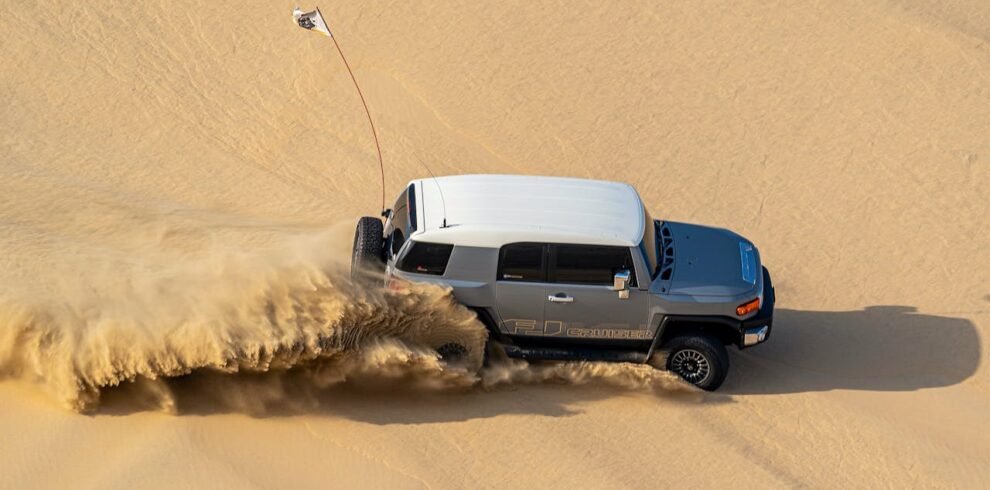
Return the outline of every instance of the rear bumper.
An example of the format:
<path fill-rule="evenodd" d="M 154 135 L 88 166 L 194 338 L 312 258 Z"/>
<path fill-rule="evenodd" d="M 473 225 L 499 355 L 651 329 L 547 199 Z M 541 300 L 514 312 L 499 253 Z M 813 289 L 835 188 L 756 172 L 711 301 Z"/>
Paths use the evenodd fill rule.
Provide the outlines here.
<path fill-rule="evenodd" d="M 744 348 L 759 344 L 768 340 L 772 331 L 773 317 L 775 302 L 775 292 L 770 275 L 768 270 L 764 267 L 762 271 L 763 273 L 763 301 L 761 307 L 756 316 L 742 322 L 740 334 L 740 338 L 738 344 L 740 348 Z"/>

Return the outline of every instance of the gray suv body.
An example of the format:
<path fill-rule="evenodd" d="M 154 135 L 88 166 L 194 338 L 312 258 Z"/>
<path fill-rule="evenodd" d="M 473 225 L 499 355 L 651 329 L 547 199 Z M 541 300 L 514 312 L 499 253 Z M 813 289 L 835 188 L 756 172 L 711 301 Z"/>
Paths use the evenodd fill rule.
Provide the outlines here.
<path fill-rule="evenodd" d="M 474 310 L 489 330 L 490 340 L 499 343 L 507 356 L 535 360 L 586 360 L 646 362 L 669 369 L 691 383 L 710 391 L 720 386 L 728 371 L 727 345 L 745 348 L 768 340 L 771 331 L 775 298 L 771 279 L 757 248 L 748 240 L 726 229 L 654 219 L 630 185 L 612 182 L 532 176 L 472 175 L 415 180 L 404 189 L 382 223 L 378 218 L 361 218 L 355 238 L 354 268 L 384 265 L 384 285 L 394 288 L 405 281 L 435 283 L 451 288 L 455 299 Z"/>

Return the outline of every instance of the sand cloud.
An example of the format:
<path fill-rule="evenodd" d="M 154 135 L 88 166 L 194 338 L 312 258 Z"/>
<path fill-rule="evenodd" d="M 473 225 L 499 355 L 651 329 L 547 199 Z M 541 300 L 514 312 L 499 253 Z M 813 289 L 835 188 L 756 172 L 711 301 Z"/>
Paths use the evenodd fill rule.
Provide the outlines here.
<path fill-rule="evenodd" d="M 116 269 L 110 264 L 91 264 L 79 281 L 65 280 L 48 296 L 31 300 L 6 298 L 0 307 L 0 374 L 37 382 L 72 410 L 89 411 L 98 408 L 102 391 L 122 385 L 146 407 L 175 412 L 180 392 L 208 396 L 227 408 L 260 414 L 271 403 L 301 407 L 315 402 L 318 390 L 347 381 L 372 385 L 383 382 L 401 382 L 405 388 L 433 390 L 494 389 L 507 384 L 600 382 L 627 389 L 685 389 L 674 376 L 647 366 L 598 363 L 552 363 L 533 365 L 519 360 L 497 359 L 480 371 L 487 332 L 471 311 L 456 303 L 446 288 L 418 284 L 400 292 L 362 286 L 349 280 L 346 265 L 328 252 L 341 237 L 335 232 L 307 235 L 286 235 L 277 245 L 255 253 L 218 249 L 143 275 L 127 277 L 127 268 Z M 434 350 L 451 341 L 468 347 L 469 359 L 457 366 L 447 366 Z M 173 381 L 194 373 L 194 378 Z"/>

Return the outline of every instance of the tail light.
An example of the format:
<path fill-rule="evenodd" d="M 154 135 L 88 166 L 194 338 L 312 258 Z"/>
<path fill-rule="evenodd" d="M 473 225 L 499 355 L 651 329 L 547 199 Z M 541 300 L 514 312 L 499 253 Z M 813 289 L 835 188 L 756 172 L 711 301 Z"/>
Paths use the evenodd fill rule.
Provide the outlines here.
<path fill-rule="evenodd" d="M 409 281 L 404 280 L 393 276 L 388 276 L 386 282 L 386 288 L 391 291 L 404 291 L 408 289 Z"/>

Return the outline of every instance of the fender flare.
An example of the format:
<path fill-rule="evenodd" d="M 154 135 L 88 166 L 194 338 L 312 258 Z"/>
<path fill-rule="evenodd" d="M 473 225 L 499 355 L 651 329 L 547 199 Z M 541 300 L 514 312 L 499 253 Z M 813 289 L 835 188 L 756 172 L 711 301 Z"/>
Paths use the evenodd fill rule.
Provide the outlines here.
<path fill-rule="evenodd" d="M 669 325 L 676 322 L 714 324 L 720 324 L 728 327 L 741 335 L 741 322 L 731 318 L 720 316 L 704 316 L 682 315 L 664 315 L 660 321 L 654 338 L 647 353 L 647 359 L 652 358 L 655 350 L 662 347 L 661 340 Z"/>

